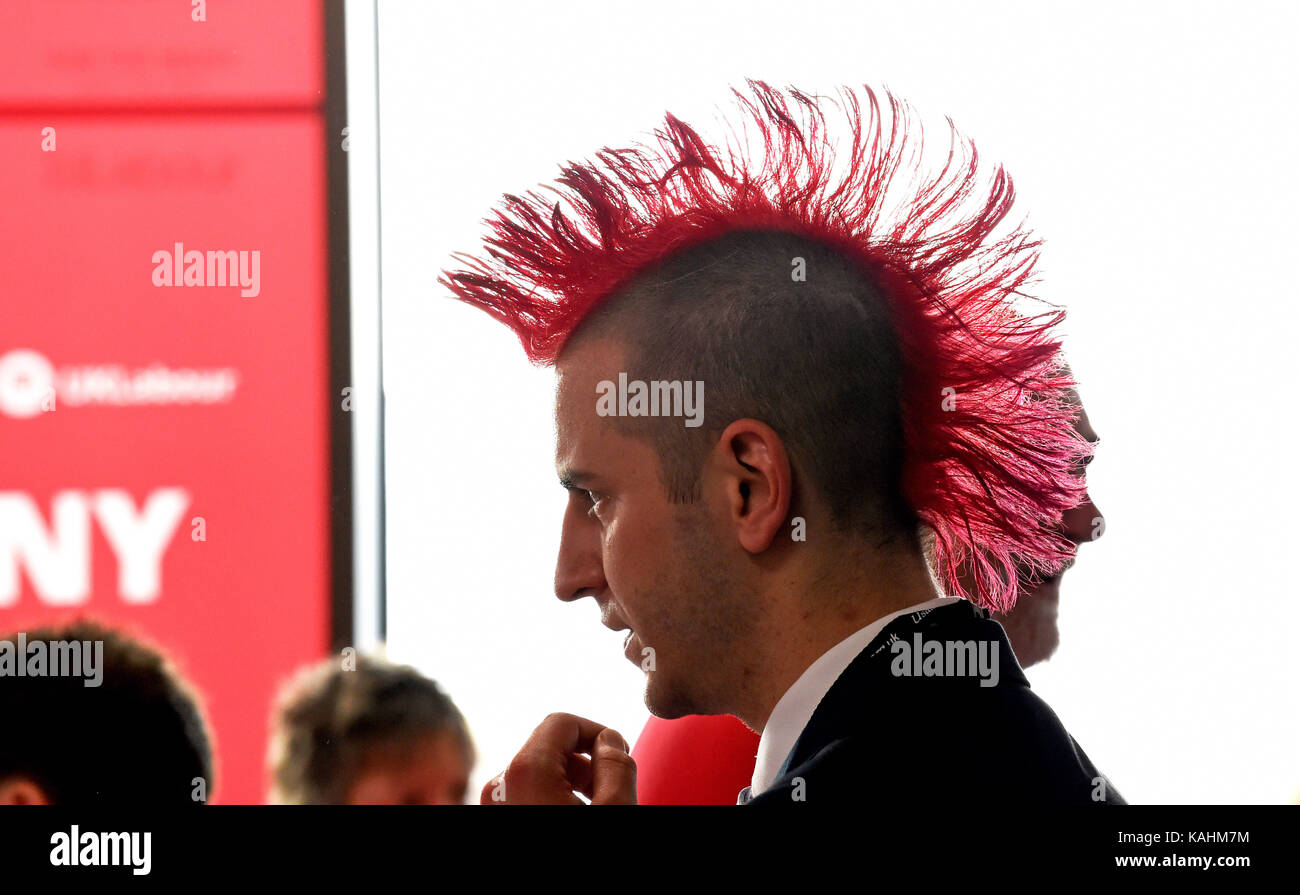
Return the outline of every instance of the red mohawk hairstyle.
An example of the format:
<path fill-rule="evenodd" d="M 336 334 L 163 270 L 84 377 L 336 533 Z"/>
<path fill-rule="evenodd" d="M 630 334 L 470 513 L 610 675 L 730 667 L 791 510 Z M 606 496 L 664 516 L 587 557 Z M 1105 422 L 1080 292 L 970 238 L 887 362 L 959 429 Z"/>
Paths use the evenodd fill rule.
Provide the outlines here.
<path fill-rule="evenodd" d="M 902 495 L 933 535 L 930 559 L 943 588 L 988 608 L 1009 610 L 1022 583 L 1057 570 L 1074 550 L 1053 526 L 1083 495 L 1077 464 L 1089 447 L 1072 429 L 1071 380 L 1052 332 L 1065 313 L 1055 309 L 1028 317 L 1016 309 L 1036 266 L 1039 243 L 1021 226 L 1003 226 L 1015 200 L 1012 182 L 1001 166 L 981 177 L 976 148 L 950 124 L 946 163 L 929 176 L 920 171 L 922 139 L 907 106 L 889 94 L 844 89 L 836 100 L 750 81 L 748 92 L 735 91 L 742 117 L 718 146 L 669 113 L 652 144 L 601 150 L 590 163 L 565 165 L 549 200 L 543 194 L 507 195 L 492 218 L 482 256 L 455 255 L 465 267 L 440 279 L 461 300 L 478 306 L 513 329 L 533 363 L 554 364 L 568 337 L 596 306 L 640 273 L 691 247 L 739 230 L 781 231 L 813 239 L 847 258 L 887 295 L 904 365 L 900 396 L 904 443 Z M 828 108 L 847 118 L 846 140 L 838 154 L 826 128 Z"/>

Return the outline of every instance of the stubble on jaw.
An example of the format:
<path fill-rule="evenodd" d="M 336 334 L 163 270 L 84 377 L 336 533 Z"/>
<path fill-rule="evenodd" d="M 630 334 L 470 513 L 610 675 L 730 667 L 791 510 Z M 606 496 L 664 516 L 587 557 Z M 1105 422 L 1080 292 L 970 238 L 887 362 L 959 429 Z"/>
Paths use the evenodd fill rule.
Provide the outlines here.
<path fill-rule="evenodd" d="M 656 663 L 656 671 L 647 673 L 646 704 L 652 713 L 665 719 L 691 714 L 734 713 L 754 672 L 750 666 L 756 660 L 751 647 L 761 614 L 757 595 L 728 573 L 717 538 L 699 504 L 687 504 L 674 511 L 674 551 L 665 560 L 653 586 L 651 605 L 658 609 L 650 617 L 657 632 L 672 639 L 671 668 Z"/>
<path fill-rule="evenodd" d="M 1006 630 L 1013 649 L 1023 669 L 1050 658 L 1058 650 L 1060 637 L 1058 623 L 1059 577 L 1021 598 L 1009 615 L 995 612 L 994 617 Z"/>

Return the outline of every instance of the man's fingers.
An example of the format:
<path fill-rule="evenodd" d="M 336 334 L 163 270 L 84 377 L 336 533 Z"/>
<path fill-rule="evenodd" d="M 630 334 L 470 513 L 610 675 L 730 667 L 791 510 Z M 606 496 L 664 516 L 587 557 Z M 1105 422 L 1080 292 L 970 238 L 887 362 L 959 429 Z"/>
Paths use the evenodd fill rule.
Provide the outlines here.
<path fill-rule="evenodd" d="M 636 804 L 636 765 L 628 751 L 627 744 L 619 734 L 610 727 L 600 732 L 594 742 L 591 765 L 593 788 L 591 799 L 592 805 Z"/>
<path fill-rule="evenodd" d="M 592 788 L 593 780 L 591 759 L 581 754 L 572 754 L 568 756 L 567 775 L 574 791 L 582 793 L 589 801 L 593 794 Z"/>
<path fill-rule="evenodd" d="M 605 726 L 579 716 L 563 713 L 554 713 L 547 716 L 531 735 L 521 751 L 535 751 L 541 754 L 549 754 L 590 753 L 597 737 Z"/>
<path fill-rule="evenodd" d="M 489 780 L 481 790 L 480 801 L 480 805 L 487 805 L 500 804 L 504 802 L 504 772 Z"/>
<path fill-rule="evenodd" d="M 616 731 L 579 716 L 557 713 L 549 716 L 538 726 L 504 773 L 487 782 L 480 794 L 480 804 L 580 804 L 575 792 L 581 793 L 594 804 L 636 804 L 636 768 L 625 741 Z"/>

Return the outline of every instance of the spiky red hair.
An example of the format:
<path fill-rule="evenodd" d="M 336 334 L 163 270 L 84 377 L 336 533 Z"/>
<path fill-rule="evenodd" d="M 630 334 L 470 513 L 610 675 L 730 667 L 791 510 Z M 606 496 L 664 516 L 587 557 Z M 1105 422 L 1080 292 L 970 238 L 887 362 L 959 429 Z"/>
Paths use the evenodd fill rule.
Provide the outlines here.
<path fill-rule="evenodd" d="M 1083 494 L 1077 466 L 1088 445 L 1072 431 L 1071 381 L 1052 333 L 1065 314 L 1058 309 L 1028 317 L 1013 307 L 1036 268 L 1039 243 L 1020 225 L 1001 228 L 1013 205 L 1014 186 L 1002 167 L 981 178 L 976 148 L 951 124 L 947 161 L 937 173 L 921 172 L 920 137 L 907 106 L 886 92 L 887 112 L 869 86 L 860 92 L 841 90 L 839 101 L 749 81 L 749 94 L 734 90 L 743 116 L 721 147 L 709 143 L 694 129 L 669 113 L 653 144 L 601 150 L 593 162 L 565 165 L 549 200 L 536 192 L 508 196 L 487 223 L 491 232 L 482 256 L 455 255 L 466 267 L 440 278 L 458 298 L 483 309 L 515 330 L 532 362 L 553 364 L 566 339 L 593 308 L 636 275 L 679 251 L 736 230 L 779 230 L 819 240 L 852 259 L 885 292 L 892 306 L 903 355 L 904 497 L 934 535 L 932 562 L 944 588 L 989 608 L 1011 609 L 1020 583 L 1059 569 L 1074 549 L 1052 526 Z M 837 109 L 848 119 L 848 151 L 839 156 L 827 131 L 826 107 Z"/>

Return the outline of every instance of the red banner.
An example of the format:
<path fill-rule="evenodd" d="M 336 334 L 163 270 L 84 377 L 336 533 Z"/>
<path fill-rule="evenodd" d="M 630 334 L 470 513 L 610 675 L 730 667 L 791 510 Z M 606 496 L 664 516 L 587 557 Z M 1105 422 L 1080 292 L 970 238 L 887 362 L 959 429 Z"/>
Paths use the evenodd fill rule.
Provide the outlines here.
<path fill-rule="evenodd" d="M 325 654 L 329 645 L 329 415 L 342 397 L 329 395 L 325 145 L 319 103 L 321 40 L 317 4 L 211 3 L 207 26 L 185 20 L 189 3 L 61 3 L 7 5 L 0 19 L 0 43 L 38 34 L 0 53 L 5 112 L 0 119 L 0 160 L 5 196 L 0 229 L 7 276 L 0 320 L 0 629 L 17 630 L 85 614 L 144 635 L 164 648 L 201 692 L 217 738 L 216 802 L 262 801 L 267 721 L 273 690 L 290 671 Z M 142 107 L 163 100 L 195 103 L 302 102 L 304 111 L 97 112 L 86 105 Z M 190 79 L 157 77 L 165 60 L 203 70 Z M 50 29 L 6 27 L 15 16 L 50 18 Z M 132 735 L 130 731 L 85 731 L 89 750 L 97 737 Z"/>

